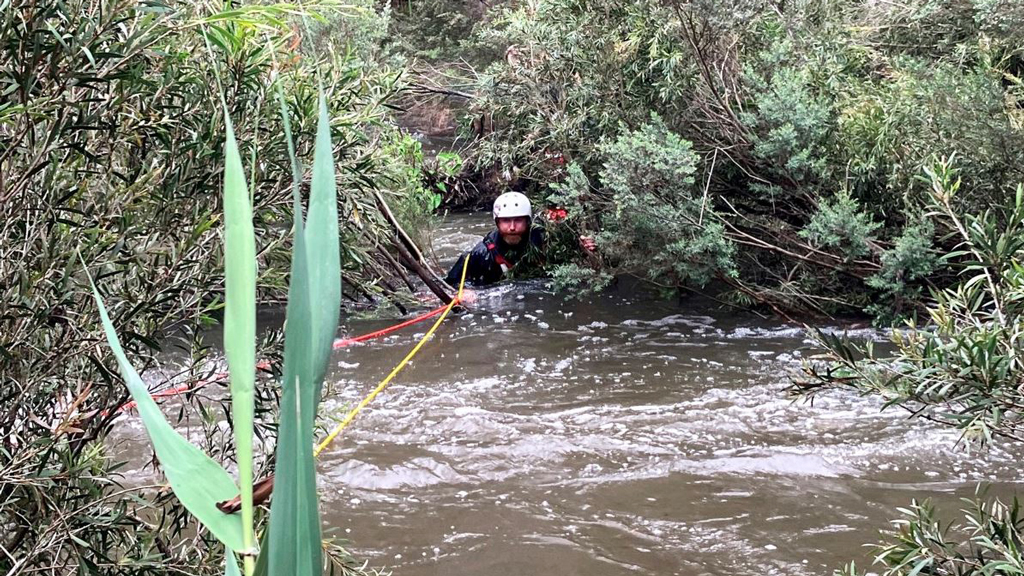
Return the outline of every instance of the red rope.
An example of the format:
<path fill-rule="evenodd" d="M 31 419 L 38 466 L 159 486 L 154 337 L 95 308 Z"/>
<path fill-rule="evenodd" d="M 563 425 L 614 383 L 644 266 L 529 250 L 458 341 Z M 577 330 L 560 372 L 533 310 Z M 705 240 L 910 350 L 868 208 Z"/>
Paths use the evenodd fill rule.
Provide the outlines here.
<path fill-rule="evenodd" d="M 436 309 L 409 320 L 403 322 L 374 332 L 351 338 L 337 340 L 332 344 L 335 350 L 360 342 L 383 336 L 409 326 L 423 321 L 433 317 L 443 312 L 447 306 L 442 306 Z"/>
<path fill-rule="evenodd" d="M 424 321 L 441 313 L 448 307 L 445 305 L 416 317 L 386 328 L 355 337 L 335 340 L 332 346 L 335 350 L 349 346 L 356 343 L 362 342 L 383 336 L 420 322 Z M 220 372 L 208 378 L 156 392 L 150 395 L 154 398 L 161 398 L 175 396 L 190 391 L 202 388 L 210 384 L 222 381 L 230 376 L 228 372 Z M 136 402 L 130 401 L 118 408 L 118 412 L 125 411 L 136 407 Z M 256 364 L 256 369 L 270 369 L 270 362 L 265 360 Z"/>

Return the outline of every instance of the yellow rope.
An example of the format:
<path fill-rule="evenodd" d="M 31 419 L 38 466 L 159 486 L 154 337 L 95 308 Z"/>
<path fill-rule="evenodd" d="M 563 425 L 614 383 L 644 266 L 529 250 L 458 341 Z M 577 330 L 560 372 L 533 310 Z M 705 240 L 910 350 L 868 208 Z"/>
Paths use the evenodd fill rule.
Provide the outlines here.
<path fill-rule="evenodd" d="M 376 397 L 391 381 L 398 373 L 412 358 L 433 334 L 443 321 L 454 306 L 461 300 L 469 259 L 468 254 L 464 259 L 464 263 L 457 295 L 449 304 L 425 335 L 416 345 L 391 372 L 388 376 L 383 379 L 376 388 L 360 402 L 357 406 L 347 413 L 345 417 L 315 449 L 314 456 L 318 456 L 340 433 L 355 417 L 358 413 Z"/>

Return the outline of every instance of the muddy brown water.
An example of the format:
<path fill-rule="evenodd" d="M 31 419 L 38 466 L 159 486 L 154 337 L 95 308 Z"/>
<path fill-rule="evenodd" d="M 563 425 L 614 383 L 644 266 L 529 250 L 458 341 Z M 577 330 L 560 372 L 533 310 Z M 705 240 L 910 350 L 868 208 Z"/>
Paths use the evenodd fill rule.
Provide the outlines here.
<path fill-rule="evenodd" d="M 580 300 L 566 300 L 537 282 L 501 285 L 481 291 L 473 312 L 447 321 L 414 361 L 320 458 L 319 479 L 325 536 L 346 539 L 353 554 L 398 576 L 463 575 L 826 575 L 850 560 L 867 565 L 871 551 L 864 548 L 911 499 L 935 498 L 951 518 L 982 481 L 994 495 L 1012 497 L 1020 482 L 1019 452 L 996 447 L 979 454 L 956 448 L 957 433 L 882 410 L 880 401 L 843 392 L 830 393 L 809 404 L 785 396 L 789 375 L 814 348 L 801 329 L 705 305 L 662 300 L 623 288 Z M 331 359 L 330 388 L 322 412 L 335 417 L 371 390 L 427 329 L 425 324 L 390 337 L 335 352 Z M 487 215 L 451 217 L 437 232 L 436 255 L 446 265 L 490 228 Z M 391 321 L 344 321 L 338 335 L 363 334 Z M 883 339 L 881 332 L 861 330 L 856 336 Z"/>

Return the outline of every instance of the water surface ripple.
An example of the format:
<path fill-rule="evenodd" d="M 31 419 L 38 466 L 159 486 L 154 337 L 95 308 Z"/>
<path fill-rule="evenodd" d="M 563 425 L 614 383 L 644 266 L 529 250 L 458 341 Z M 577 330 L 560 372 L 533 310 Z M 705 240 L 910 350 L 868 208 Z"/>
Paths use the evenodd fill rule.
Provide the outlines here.
<path fill-rule="evenodd" d="M 830 393 L 811 404 L 786 397 L 788 376 L 813 349 L 801 329 L 687 303 L 659 301 L 621 289 L 580 301 L 566 301 L 537 282 L 488 288 L 473 313 L 448 321 L 417 358 L 321 458 L 320 477 L 327 534 L 350 540 L 356 553 L 403 576 L 557 574 L 825 575 L 849 560 L 870 558 L 862 543 L 875 541 L 878 530 L 913 498 L 935 497 L 953 514 L 981 481 L 992 484 L 994 494 L 1011 495 L 1020 476 L 1016 456 L 995 448 L 979 456 L 954 448 L 958 434 L 881 409 L 881 402 L 849 393 Z M 423 333 L 414 331 L 336 352 L 325 413 L 340 414 L 374 385 Z M 455 220 L 441 244 L 442 259 L 470 243 L 487 220 Z M 383 322 L 351 322 L 342 331 L 354 334 L 378 327 Z M 857 336 L 881 339 L 881 333 L 862 329 Z"/>
<path fill-rule="evenodd" d="M 325 536 L 346 539 L 355 555 L 401 576 L 505 576 L 545 574 L 615 576 L 640 574 L 701 576 L 828 575 L 851 558 L 868 565 L 871 551 L 864 548 L 911 499 L 935 498 L 951 518 L 982 481 L 994 495 L 1012 496 L 1020 479 L 1019 454 L 996 447 L 978 455 L 956 448 L 958 433 L 881 408 L 880 401 L 847 392 L 832 392 L 809 403 L 790 399 L 784 392 L 791 374 L 814 349 L 802 329 L 686 301 L 665 301 L 622 286 L 598 296 L 572 301 L 551 293 L 541 281 L 502 285 L 482 291 L 473 312 L 447 321 L 417 357 L 321 456 L 319 481 Z M 327 426 L 372 389 L 422 336 L 426 325 L 333 353 L 323 409 Z M 487 216 L 459 216 L 440 229 L 435 254 L 447 264 L 490 228 Z M 138 419 L 126 417 L 112 441 L 136 446 L 126 450 L 138 468 L 128 478 L 151 480 Z M 382 328 L 392 320 L 344 321 L 338 336 L 350 336 Z M 855 336 L 883 340 L 883 333 L 859 329 Z"/>

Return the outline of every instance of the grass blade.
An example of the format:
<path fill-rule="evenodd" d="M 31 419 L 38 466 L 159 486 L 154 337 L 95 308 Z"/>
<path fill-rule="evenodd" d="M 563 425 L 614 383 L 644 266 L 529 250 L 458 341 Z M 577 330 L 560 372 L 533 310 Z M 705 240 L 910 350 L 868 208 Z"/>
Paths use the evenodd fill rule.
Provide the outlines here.
<path fill-rule="evenodd" d="M 253 574 L 250 576 L 268 576 L 269 564 L 269 543 L 268 539 L 269 531 L 265 526 L 260 538 L 259 555 L 256 562 Z"/>
<path fill-rule="evenodd" d="M 225 576 L 241 576 L 234 553 L 229 549 L 225 549 Z"/>
<path fill-rule="evenodd" d="M 285 332 L 285 346 L 274 493 L 271 508 L 270 527 L 269 573 L 302 576 L 320 574 L 321 556 L 317 500 L 313 470 L 312 437 L 313 372 L 312 308 L 309 299 L 309 282 L 301 204 L 295 201 L 295 230 Z"/>
<path fill-rule="evenodd" d="M 287 148 L 292 170 L 293 181 L 292 186 L 293 199 L 299 198 L 299 188 L 302 178 L 302 171 L 296 156 L 287 105 L 283 93 L 280 82 L 276 83 L 276 94 L 281 113 Z"/>
<path fill-rule="evenodd" d="M 322 550 L 313 451 L 313 426 L 322 383 L 336 327 L 341 295 L 336 196 L 327 111 L 321 90 L 309 218 L 303 225 L 302 207 L 298 194 L 294 194 L 294 245 L 288 298 L 282 390 L 274 494 L 271 509 L 267 573 L 301 576 L 318 576 L 322 570 Z M 312 313 L 314 302 L 318 313 Z"/>
<path fill-rule="evenodd" d="M 252 495 L 253 489 L 253 420 L 254 416 L 256 259 L 252 209 L 244 172 L 229 113 L 225 106 L 226 137 L 225 148 L 224 199 L 225 238 L 225 289 L 224 348 L 229 369 L 234 433 L 236 444 L 240 490 L 244 549 L 250 551 L 254 548 Z"/>
<path fill-rule="evenodd" d="M 152 398 L 144 382 L 129 362 L 122 348 L 101 297 L 90 276 L 90 281 L 106 337 L 117 361 L 121 373 L 137 406 L 140 415 L 161 466 L 175 494 L 187 510 L 191 513 L 227 547 L 233 550 L 241 550 L 244 544 L 239 516 L 224 514 L 216 508 L 216 502 L 233 498 L 238 493 L 234 482 L 223 468 L 172 428 Z"/>
<path fill-rule="evenodd" d="M 318 313 L 313 315 L 314 363 L 314 367 L 321 371 L 313 375 L 317 385 L 314 402 L 319 403 L 323 374 L 337 329 L 341 294 L 338 220 L 335 178 L 329 120 L 322 85 L 319 90 L 319 100 L 318 123 L 315 144 L 308 215 L 305 231 L 306 248 L 309 259 L 310 299 L 318 304 Z"/>

